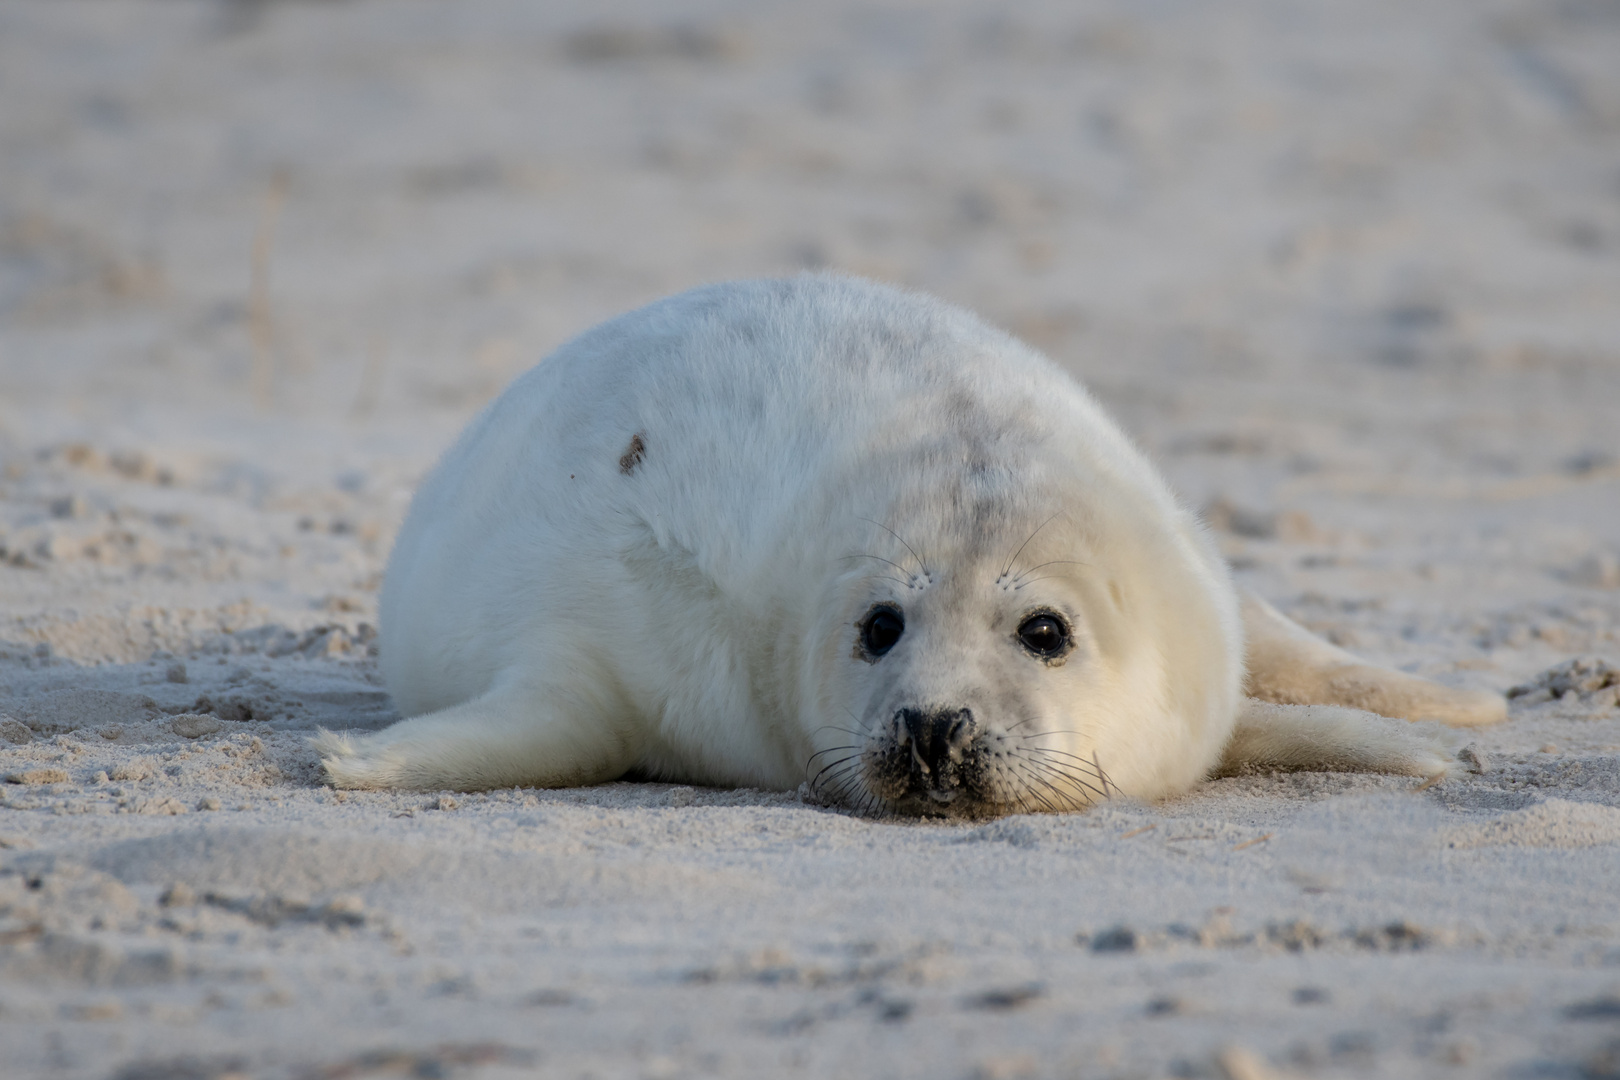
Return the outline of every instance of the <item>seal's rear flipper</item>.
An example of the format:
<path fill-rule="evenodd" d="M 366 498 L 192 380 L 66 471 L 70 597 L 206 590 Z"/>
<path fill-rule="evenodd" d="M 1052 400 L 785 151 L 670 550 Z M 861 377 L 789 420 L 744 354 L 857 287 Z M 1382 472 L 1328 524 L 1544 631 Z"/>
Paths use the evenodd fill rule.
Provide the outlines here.
<path fill-rule="evenodd" d="M 610 725 L 583 723 L 549 704 L 560 697 L 532 687 L 515 685 L 491 691 L 472 701 L 401 721 L 379 732 L 351 736 L 322 729 L 312 740 L 327 781 L 335 788 L 474 791 L 517 786 L 560 787 L 602 783 L 623 774 L 629 766 L 630 743 Z"/>
<path fill-rule="evenodd" d="M 1436 778 L 1444 776 L 1455 761 L 1438 740 L 1420 728 L 1358 709 L 1329 705 L 1282 705 L 1249 699 L 1240 715 L 1215 775 L 1229 775 L 1260 769 L 1379 772 Z"/>
<path fill-rule="evenodd" d="M 1500 694 L 1452 688 L 1397 671 L 1373 665 L 1312 635 L 1247 589 L 1241 595 L 1247 654 L 1246 694 L 1263 701 L 1291 705 L 1340 705 L 1410 721 L 1435 721 L 1452 726 L 1477 726 L 1497 723 L 1506 717 L 1506 703 Z"/>

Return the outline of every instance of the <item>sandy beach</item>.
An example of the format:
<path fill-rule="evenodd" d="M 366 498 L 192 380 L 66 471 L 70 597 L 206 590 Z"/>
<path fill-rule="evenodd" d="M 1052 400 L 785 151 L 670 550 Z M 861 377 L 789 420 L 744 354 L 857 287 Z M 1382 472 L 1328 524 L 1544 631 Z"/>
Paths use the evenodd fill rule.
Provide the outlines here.
<path fill-rule="evenodd" d="M 22 1080 L 337 1080 L 350 1077 L 937 1078 L 1474 1076 L 1600 1080 L 1620 1076 L 1620 10 L 1607 0 L 982 3 L 607 2 L 577 9 L 504 0 L 83 0 L 69 5 L 0 0 L 0 1076 Z M 338 792 L 322 785 L 307 738 L 318 727 L 371 730 L 397 719 L 377 672 L 377 595 L 391 541 L 417 482 L 468 420 L 514 376 L 599 320 L 699 283 L 811 269 L 847 271 L 937 293 L 1022 336 L 1085 381 L 1211 525 L 1240 580 L 1312 630 L 1374 661 L 1453 685 L 1512 694 L 1505 725 L 1447 734 L 1462 763 L 1447 781 L 1313 772 L 1221 778 L 1178 800 L 967 824 L 862 818 L 786 793 L 645 784 L 473 794 Z"/>

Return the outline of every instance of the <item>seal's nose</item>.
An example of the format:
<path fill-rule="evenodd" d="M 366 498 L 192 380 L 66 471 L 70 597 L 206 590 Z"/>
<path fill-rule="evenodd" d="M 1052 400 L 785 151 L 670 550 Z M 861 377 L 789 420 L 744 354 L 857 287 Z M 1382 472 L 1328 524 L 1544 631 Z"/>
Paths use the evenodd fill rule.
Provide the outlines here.
<path fill-rule="evenodd" d="M 910 749 L 916 769 L 935 783 L 946 766 L 961 761 L 964 752 L 977 733 L 977 726 L 970 708 L 923 710 L 906 708 L 897 713 L 897 738 L 901 747 Z"/>

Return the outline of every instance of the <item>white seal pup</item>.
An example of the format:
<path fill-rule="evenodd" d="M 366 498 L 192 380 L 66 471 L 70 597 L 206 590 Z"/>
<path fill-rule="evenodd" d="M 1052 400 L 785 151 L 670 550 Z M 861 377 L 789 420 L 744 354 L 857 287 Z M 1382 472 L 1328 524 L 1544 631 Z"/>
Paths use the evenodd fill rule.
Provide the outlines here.
<path fill-rule="evenodd" d="M 823 798 L 861 809 L 974 815 L 1081 808 L 1117 793 L 1150 799 L 1184 791 L 1215 771 L 1253 765 L 1371 769 L 1436 776 L 1450 759 L 1429 735 L 1344 705 L 1466 724 L 1501 718 L 1501 698 L 1455 691 L 1361 664 L 1239 592 L 1200 523 L 1078 382 L 1017 340 L 940 301 L 855 279 L 815 275 L 698 288 L 613 320 L 579 337 L 518 379 L 471 424 L 418 491 L 389 561 L 381 602 L 381 660 L 389 692 L 407 719 L 373 735 L 320 734 L 321 763 L 334 786 L 433 789 L 584 785 L 623 777 L 790 790 L 808 782 Z M 1283 705 L 1245 699 L 1245 602 L 1249 626 L 1248 686 Z"/>

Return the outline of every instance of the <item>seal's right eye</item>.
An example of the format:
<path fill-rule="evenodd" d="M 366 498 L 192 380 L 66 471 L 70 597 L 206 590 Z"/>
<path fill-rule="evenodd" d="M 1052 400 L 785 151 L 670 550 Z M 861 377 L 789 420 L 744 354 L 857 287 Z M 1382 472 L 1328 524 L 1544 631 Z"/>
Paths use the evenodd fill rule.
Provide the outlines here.
<path fill-rule="evenodd" d="M 882 656 L 892 649 L 904 632 L 904 619 L 900 611 L 890 606 L 879 606 L 872 609 L 859 626 L 861 646 L 867 655 L 874 658 Z"/>

